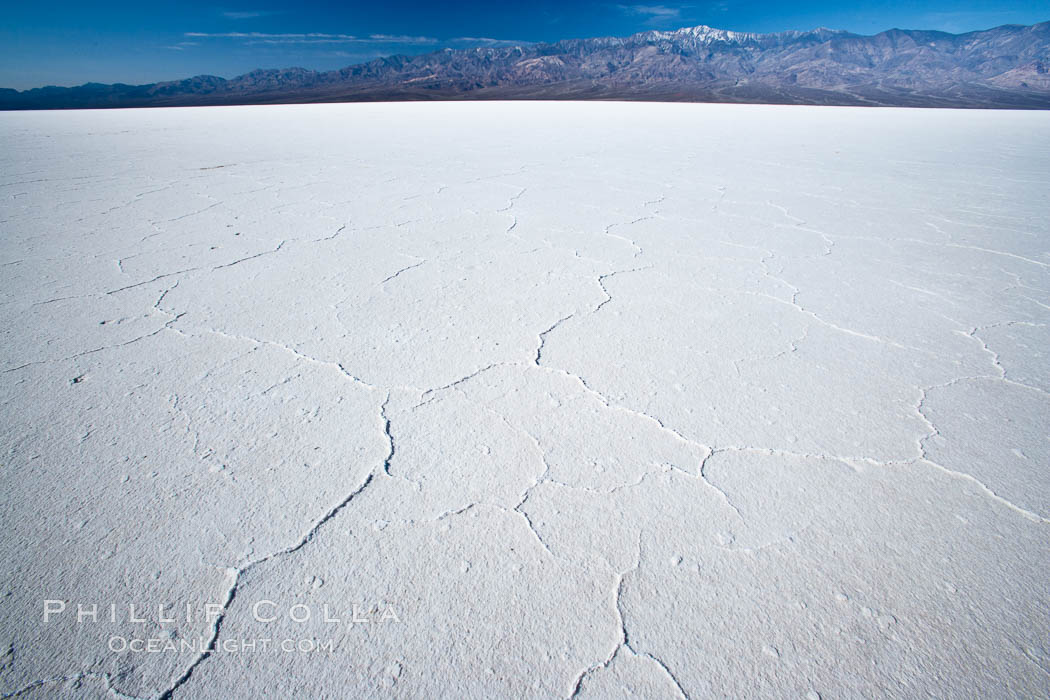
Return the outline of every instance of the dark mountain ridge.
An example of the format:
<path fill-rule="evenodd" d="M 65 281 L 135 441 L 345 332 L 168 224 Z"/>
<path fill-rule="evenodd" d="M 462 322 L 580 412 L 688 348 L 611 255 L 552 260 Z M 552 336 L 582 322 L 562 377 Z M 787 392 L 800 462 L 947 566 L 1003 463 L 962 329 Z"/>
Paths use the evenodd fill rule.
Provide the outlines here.
<path fill-rule="evenodd" d="M 549 44 L 439 51 L 424 55 L 387 57 L 333 71 L 318 72 L 301 68 L 258 70 L 230 79 L 208 76 L 142 85 L 91 83 L 73 88 L 47 87 L 23 91 L 0 90 L 0 109 L 45 109 L 455 99 L 595 99 L 945 107 L 1050 108 L 1050 21 L 1030 26 L 1009 25 L 957 35 L 943 32 L 893 29 L 869 37 L 825 28 L 769 34 L 740 33 L 701 26 L 671 31 L 647 31 L 630 36 L 564 40 Z"/>

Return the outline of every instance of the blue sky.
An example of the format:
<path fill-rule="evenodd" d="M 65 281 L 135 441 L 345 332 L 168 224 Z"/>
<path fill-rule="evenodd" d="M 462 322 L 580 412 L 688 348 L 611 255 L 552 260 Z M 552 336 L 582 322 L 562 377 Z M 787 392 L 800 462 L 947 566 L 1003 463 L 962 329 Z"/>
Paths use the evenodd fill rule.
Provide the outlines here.
<path fill-rule="evenodd" d="M 648 29 L 668 29 L 703 24 L 732 30 L 766 32 L 822 26 L 869 34 L 895 27 L 963 32 L 1011 23 L 1030 24 L 1050 19 L 1050 3 L 1046 0 L 981 0 L 842 3 L 822 0 L 768 1 L 719 0 L 611 2 L 561 0 L 432 2 L 391 0 L 387 2 L 313 2 L 309 0 L 223 1 L 171 0 L 102 2 L 3 0 L 0 28 L 0 87 L 27 88 L 45 85 L 73 85 L 91 81 L 141 83 L 207 74 L 229 77 L 257 68 L 298 67 L 332 69 L 396 53 L 423 53 L 439 49 L 607 35 L 625 35 Z"/>

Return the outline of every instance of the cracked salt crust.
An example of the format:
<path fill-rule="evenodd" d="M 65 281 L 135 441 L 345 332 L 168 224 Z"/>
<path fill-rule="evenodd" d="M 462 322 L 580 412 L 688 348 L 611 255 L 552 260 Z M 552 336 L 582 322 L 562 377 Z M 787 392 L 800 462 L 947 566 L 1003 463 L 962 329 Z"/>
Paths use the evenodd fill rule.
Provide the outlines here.
<path fill-rule="evenodd" d="M 233 698 L 258 695 L 391 697 L 1042 696 L 1050 694 L 1048 435 L 1050 397 L 1044 350 L 1050 344 L 1049 117 L 1045 113 L 642 104 L 477 103 L 253 107 L 0 115 L 0 267 L 3 520 L 0 692 L 21 697 Z M 76 604 L 188 607 L 213 603 L 215 613 L 77 622 Z M 331 641 L 332 653 L 227 651 L 259 638 Z M 198 649 L 142 654 L 112 651 L 113 637 L 202 642 Z M 43 622 L 43 600 L 67 601 L 69 610 Z M 301 623 L 286 614 L 296 605 L 315 614 Z M 260 600 L 283 614 L 258 620 Z"/>

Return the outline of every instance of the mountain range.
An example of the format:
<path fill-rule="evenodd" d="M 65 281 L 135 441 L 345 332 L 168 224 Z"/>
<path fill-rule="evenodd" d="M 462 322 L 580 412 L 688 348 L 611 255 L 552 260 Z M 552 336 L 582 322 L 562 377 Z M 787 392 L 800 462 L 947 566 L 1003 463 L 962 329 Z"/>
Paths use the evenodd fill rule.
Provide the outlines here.
<path fill-rule="evenodd" d="M 21 91 L 0 88 L 0 109 L 53 109 L 410 100 L 509 99 L 577 99 L 988 108 L 1050 108 L 1050 21 L 1028 26 L 1010 25 L 962 34 L 894 29 L 869 36 L 827 29 L 760 34 L 735 32 L 701 26 L 670 31 L 648 31 L 629 36 L 564 40 L 555 43 L 439 51 L 423 55 L 387 57 L 333 71 L 320 72 L 298 68 L 254 71 L 231 79 L 205 75 L 182 80 L 141 85 L 91 83 L 76 87 L 47 87 Z"/>

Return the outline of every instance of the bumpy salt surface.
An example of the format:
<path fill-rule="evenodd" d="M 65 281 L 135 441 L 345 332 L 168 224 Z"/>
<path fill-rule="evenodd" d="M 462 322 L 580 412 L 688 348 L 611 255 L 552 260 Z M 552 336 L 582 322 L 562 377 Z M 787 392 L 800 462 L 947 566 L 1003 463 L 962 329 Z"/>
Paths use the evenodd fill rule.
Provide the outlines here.
<path fill-rule="evenodd" d="M 223 108 L 0 114 L 0 343 L 2 575 L 0 691 L 27 696 L 326 697 L 642 697 L 1044 696 L 1050 693 L 1050 196 L 1050 113 L 602 103 L 467 103 Z"/>

